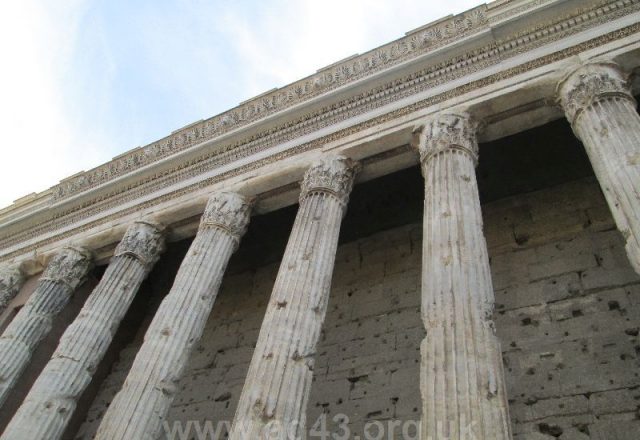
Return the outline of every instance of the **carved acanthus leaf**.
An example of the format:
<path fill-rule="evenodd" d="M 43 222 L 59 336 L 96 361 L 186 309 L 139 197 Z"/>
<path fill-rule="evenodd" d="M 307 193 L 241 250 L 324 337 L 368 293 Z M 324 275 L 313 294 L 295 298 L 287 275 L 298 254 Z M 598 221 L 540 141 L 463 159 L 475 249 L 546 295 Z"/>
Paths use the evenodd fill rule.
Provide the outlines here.
<path fill-rule="evenodd" d="M 247 229 L 251 213 L 251 203 L 244 197 L 236 193 L 228 192 L 220 192 L 210 196 L 201 220 L 201 228 L 210 226 L 219 227 L 227 231 L 238 240 L 243 236 Z"/>
<path fill-rule="evenodd" d="M 423 163 L 436 155 L 446 151 L 461 150 L 466 152 L 472 156 L 477 163 L 478 155 L 477 128 L 478 124 L 466 113 L 443 113 L 431 118 L 427 120 L 422 130 L 418 133 L 417 146 L 419 150 L 421 161 Z"/>
<path fill-rule="evenodd" d="M 4 265 L 0 267 L 0 314 L 7 305 L 16 295 L 20 289 L 24 281 L 24 276 L 17 265 Z"/>
<path fill-rule="evenodd" d="M 357 168 L 352 160 L 340 155 L 324 157 L 313 164 L 306 172 L 301 185 L 301 191 L 300 200 L 306 197 L 309 193 L 321 191 L 329 192 L 337 197 L 345 204 L 353 187 L 353 183 Z"/>
<path fill-rule="evenodd" d="M 591 63 L 583 66 L 576 70 L 560 83 L 558 87 L 560 102 L 569 120 L 573 124 L 583 111 L 597 101 L 613 96 L 619 96 L 634 100 L 629 82 L 626 75 L 614 63 Z"/>
<path fill-rule="evenodd" d="M 64 283 L 73 290 L 85 281 L 89 271 L 92 266 L 92 256 L 90 251 L 84 248 L 72 247 L 66 247 L 53 257 L 47 266 L 42 278 Z"/>
<path fill-rule="evenodd" d="M 114 256 L 125 255 L 131 255 L 136 258 L 149 269 L 154 265 L 165 248 L 165 245 L 162 226 L 147 222 L 142 221 L 138 221 L 129 226 L 124 236 L 116 248 Z"/>

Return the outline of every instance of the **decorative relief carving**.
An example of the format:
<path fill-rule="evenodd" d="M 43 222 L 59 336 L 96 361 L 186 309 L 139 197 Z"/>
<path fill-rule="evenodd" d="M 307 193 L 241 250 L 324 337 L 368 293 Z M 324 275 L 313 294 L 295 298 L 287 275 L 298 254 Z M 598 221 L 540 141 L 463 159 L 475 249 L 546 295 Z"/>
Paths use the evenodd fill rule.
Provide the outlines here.
<path fill-rule="evenodd" d="M 84 248 L 72 247 L 65 247 L 51 259 L 47 266 L 41 279 L 46 279 L 66 284 L 72 291 L 84 282 L 92 265 L 92 256 L 90 251 Z"/>
<path fill-rule="evenodd" d="M 243 236 L 247 229 L 250 218 L 252 206 L 250 202 L 244 197 L 236 193 L 228 192 L 219 192 L 210 197 L 205 208 L 200 224 L 200 228 L 211 227 L 218 227 L 223 229 L 235 237 L 237 241 Z"/>
<path fill-rule="evenodd" d="M 2 265 L 0 268 L 0 291 L 10 291 L 15 289 L 15 286 L 19 285 L 25 280 L 22 273 L 17 265 Z"/>
<path fill-rule="evenodd" d="M 640 10 L 640 0 L 627 0 L 623 2 L 610 2 L 606 9 L 593 7 L 579 11 L 580 15 L 573 14 L 549 25 L 540 25 L 531 31 L 518 34 L 503 41 L 455 58 L 411 75 L 401 81 L 394 81 L 390 90 L 381 88 L 321 111 L 326 113 L 318 115 L 314 114 L 269 131 L 262 138 L 255 136 L 248 140 L 227 146 L 190 162 L 180 164 L 178 168 L 116 190 L 108 195 L 92 199 L 85 204 L 60 213 L 51 219 L 5 234 L 0 241 L 0 248 L 10 246 L 36 237 L 43 232 L 69 226 L 82 219 L 175 183 L 212 169 L 242 157 L 246 157 L 271 146 L 344 120 L 422 91 L 494 65 L 505 59 L 595 26 Z M 359 131 L 437 104 L 452 98 L 541 66 L 573 56 L 584 51 L 639 32 L 640 25 L 636 23 L 625 28 L 601 35 L 590 40 L 469 83 L 328 135 L 209 178 L 102 218 L 91 224 L 77 227 L 70 231 L 4 255 L 1 259 L 6 260 L 43 245 L 71 236 L 96 225 L 163 202 L 238 174 L 257 169 L 267 164 L 326 144 Z M 296 130 L 296 123 L 302 128 Z"/>
<path fill-rule="evenodd" d="M 16 295 L 24 282 L 24 276 L 17 265 L 2 265 L 0 268 L 0 313 L 2 313 L 9 303 Z"/>
<path fill-rule="evenodd" d="M 115 250 L 114 256 L 126 255 L 130 255 L 138 259 L 149 271 L 159 258 L 160 254 L 164 251 L 165 247 L 163 227 L 153 223 L 142 221 L 137 221 L 128 227 L 127 231 Z"/>
<path fill-rule="evenodd" d="M 104 165 L 62 182 L 54 188 L 54 199 L 58 200 L 98 185 L 123 174 L 206 140 L 212 139 L 240 126 L 247 124 L 328 91 L 432 50 L 464 37 L 486 26 L 486 5 L 476 8 L 408 36 L 396 42 L 381 47 L 356 58 L 344 62 L 262 97 L 256 98 L 236 108 L 190 127 L 184 129 L 168 137 L 133 151 Z"/>
<path fill-rule="evenodd" d="M 314 163 L 305 173 L 301 186 L 300 201 L 306 197 L 311 193 L 316 192 L 328 192 L 340 199 L 342 203 L 346 204 L 353 185 L 354 178 L 357 171 L 357 167 L 352 160 L 341 155 L 333 155 L 321 159 Z"/>
<path fill-rule="evenodd" d="M 477 124 L 467 113 L 443 113 L 435 116 L 427 121 L 420 131 L 414 133 L 417 137 L 416 141 L 422 163 L 439 154 L 448 151 L 457 150 L 461 150 L 471 155 L 476 163 L 478 159 Z"/>
<path fill-rule="evenodd" d="M 573 124 L 583 111 L 596 102 L 614 96 L 623 97 L 635 102 L 628 79 L 628 75 L 624 74 L 615 63 L 593 63 L 584 65 L 573 72 L 559 84 L 558 89 L 560 101 L 569 121 Z"/>

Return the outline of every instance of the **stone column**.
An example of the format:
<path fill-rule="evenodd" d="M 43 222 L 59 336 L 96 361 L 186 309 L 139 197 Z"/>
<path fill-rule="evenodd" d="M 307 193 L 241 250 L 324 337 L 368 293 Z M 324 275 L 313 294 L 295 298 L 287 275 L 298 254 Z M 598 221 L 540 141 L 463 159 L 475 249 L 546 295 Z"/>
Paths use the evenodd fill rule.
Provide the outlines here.
<path fill-rule="evenodd" d="M 348 158 L 337 156 L 318 162 L 307 171 L 303 180 L 299 210 L 283 257 L 237 409 L 230 439 L 237 440 L 262 438 L 271 429 L 286 429 L 287 438 L 305 438 L 306 408 L 311 386 L 316 348 L 327 307 L 341 221 L 345 211 L 355 172 Z"/>
<path fill-rule="evenodd" d="M 96 439 L 158 439 L 163 433 L 163 423 L 175 395 L 177 386 L 194 346 L 198 343 L 218 292 L 228 261 L 246 230 L 249 220 L 251 207 L 243 197 L 232 193 L 218 193 L 211 197 L 205 209 L 198 232 L 178 271 L 172 288 L 162 302 L 145 336 L 144 341 L 136 357 L 122 388 L 111 403 L 97 432 Z"/>
<path fill-rule="evenodd" d="M 25 304 L 0 337 L 0 407 L 28 363 L 35 348 L 43 338 L 51 330 L 53 318 L 65 307 L 76 288 L 85 281 L 91 265 L 91 257 L 89 251 L 81 248 L 67 247 L 51 259 L 36 288 Z"/>
<path fill-rule="evenodd" d="M 24 282 L 24 276 L 17 265 L 5 265 L 0 268 L 0 315 L 4 312 L 8 305 L 18 293 Z"/>
<path fill-rule="evenodd" d="M 640 274 L 640 117 L 636 110 L 636 102 L 633 97 L 627 75 L 623 74 L 614 63 L 595 63 L 580 67 L 558 85 L 560 101 L 576 135 L 583 143 L 616 223 L 626 242 L 626 250 L 631 263 L 636 272 Z"/>
<path fill-rule="evenodd" d="M 74 322 L 68 327 L 51 359 L 35 382 L 21 406 L 2 435 L 2 439 L 52 440 L 61 438 L 76 407 L 77 401 L 90 382 L 111 341 L 141 284 L 165 248 L 161 229 L 156 225 L 144 222 L 136 222 L 128 228 L 101 280 L 87 300 Z"/>
<path fill-rule="evenodd" d="M 421 361 L 420 384 L 423 403 L 421 439 L 455 439 L 502 440 L 511 439 L 510 425 L 500 346 L 495 334 L 493 320 L 494 296 L 483 226 L 475 171 L 478 155 L 475 125 L 466 114 L 443 114 L 427 121 L 418 139 L 425 190 L 423 240 L 422 317 L 427 335 L 421 345 Z"/>

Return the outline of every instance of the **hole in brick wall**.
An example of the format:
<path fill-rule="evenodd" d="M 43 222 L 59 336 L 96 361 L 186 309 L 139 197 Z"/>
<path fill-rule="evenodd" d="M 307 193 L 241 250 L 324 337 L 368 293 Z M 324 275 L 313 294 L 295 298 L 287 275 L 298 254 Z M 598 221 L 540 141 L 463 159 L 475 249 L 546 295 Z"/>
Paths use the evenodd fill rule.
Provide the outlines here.
<path fill-rule="evenodd" d="M 555 438 L 560 437 L 563 433 L 563 429 L 560 427 L 556 425 L 551 425 L 544 423 L 540 423 L 538 426 L 538 430 L 543 434 L 552 435 L 550 436 L 557 437 Z"/>
<path fill-rule="evenodd" d="M 347 379 L 350 383 L 354 384 L 362 380 L 364 380 L 368 378 L 368 375 L 362 375 L 360 376 L 348 377 Z"/>
<path fill-rule="evenodd" d="M 608 304 L 609 310 L 620 310 L 620 306 L 618 302 L 619 301 L 611 300 L 613 301 L 609 301 Z"/>
<path fill-rule="evenodd" d="M 514 239 L 515 239 L 516 244 L 520 245 L 521 246 L 525 244 L 530 240 L 530 236 L 527 234 L 522 234 L 520 235 L 515 235 Z"/>
<path fill-rule="evenodd" d="M 594 254 L 595 259 L 598 266 L 601 266 L 604 259 L 599 255 L 598 254 Z"/>
<path fill-rule="evenodd" d="M 232 395 L 230 392 L 226 392 L 213 399 L 217 402 L 222 402 L 227 401 L 231 399 Z"/>
<path fill-rule="evenodd" d="M 590 435 L 590 431 L 587 424 L 580 424 L 575 426 L 578 431 L 584 434 L 589 436 Z"/>

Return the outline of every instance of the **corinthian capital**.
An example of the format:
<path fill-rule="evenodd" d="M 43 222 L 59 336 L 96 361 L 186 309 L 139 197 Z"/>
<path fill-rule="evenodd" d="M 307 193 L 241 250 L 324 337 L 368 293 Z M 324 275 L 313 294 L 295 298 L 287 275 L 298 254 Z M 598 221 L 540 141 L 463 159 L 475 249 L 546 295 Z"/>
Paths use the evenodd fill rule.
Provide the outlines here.
<path fill-rule="evenodd" d="M 308 194 L 315 192 L 327 192 L 335 196 L 344 203 L 346 203 L 353 186 L 354 178 L 357 171 L 357 167 L 352 160 L 340 155 L 332 155 L 321 159 L 314 163 L 305 173 L 301 186 L 300 200 L 304 199 Z"/>
<path fill-rule="evenodd" d="M 92 256 L 90 251 L 84 248 L 74 247 L 65 247 L 59 253 L 54 256 L 48 264 L 42 278 L 63 283 L 73 290 L 85 281 L 87 275 L 92 265 Z"/>
<path fill-rule="evenodd" d="M 477 163 L 478 155 L 477 128 L 478 124 L 466 113 L 442 113 L 427 120 L 421 131 L 417 133 L 417 147 L 419 151 L 421 160 L 423 164 L 434 156 L 446 151 L 462 150 L 472 156 L 473 160 Z"/>
<path fill-rule="evenodd" d="M 142 221 L 135 221 L 127 230 L 124 236 L 116 248 L 114 256 L 126 255 L 130 255 L 136 258 L 149 270 L 159 258 L 160 254 L 164 251 L 165 246 L 162 226 L 153 223 Z"/>
<path fill-rule="evenodd" d="M 634 100 L 626 74 L 614 63 L 592 63 L 581 67 L 571 73 L 559 83 L 558 88 L 559 99 L 569 121 L 572 125 L 583 111 L 597 101 L 613 96 L 623 97 L 627 99 Z"/>
<path fill-rule="evenodd" d="M 12 292 L 20 288 L 24 280 L 24 276 L 20 270 L 18 265 L 2 265 L 0 268 L 0 292 Z"/>
<path fill-rule="evenodd" d="M 12 299 L 16 296 L 24 281 L 24 277 L 18 265 L 4 265 L 0 267 L 0 313 L 2 313 Z"/>
<path fill-rule="evenodd" d="M 210 197 L 205 208 L 201 221 L 200 228 L 213 227 L 217 227 L 223 229 L 233 236 L 238 241 L 245 233 L 249 222 L 251 211 L 251 204 L 242 196 L 236 193 L 228 192 L 219 192 Z"/>

